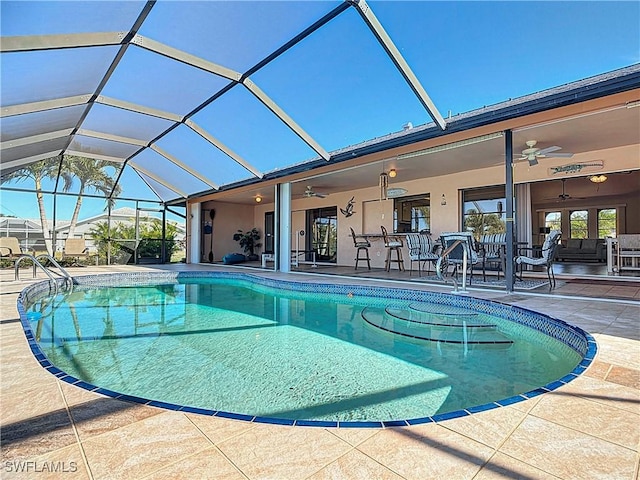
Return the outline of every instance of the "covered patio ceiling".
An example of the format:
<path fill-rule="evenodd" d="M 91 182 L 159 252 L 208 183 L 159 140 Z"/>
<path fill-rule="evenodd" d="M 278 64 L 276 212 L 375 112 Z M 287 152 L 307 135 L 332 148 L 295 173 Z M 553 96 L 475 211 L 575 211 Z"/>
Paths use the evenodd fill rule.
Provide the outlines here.
<path fill-rule="evenodd" d="M 377 1 L 371 6 L 363 0 L 311 2 L 17 2 L 2 1 L 1 69 L 2 177 L 32 162 L 74 154 L 111 163 L 117 183 L 138 182 L 164 202 L 177 204 L 194 195 L 219 192 L 228 201 L 251 203 L 257 191 L 269 202 L 276 179 L 286 174 L 295 181 L 293 194 L 300 194 L 311 179 L 326 192 L 374 186 L 382 167 L 396 167 L 406 180 L 504 164 L 504 140 L 498 133 L 459 142 L 454 134 L 474 127 L 509 120 L 513 132 L 514 152 L 519 154 L 528 140 L 537 139 L 542 147 L 559 144 L 565 152 L 579 153 L 640 143 L 640 109 L 614 108 L 583 115 L 571 115 L 559 122 L 536 122 L 536 113 L 554 107 L 543 100 L 577 90 L 588 100 L 590 88 L 597 84 L 595 99 L 608 76 L 537 94 L 443 119 L 423 84 L 404 56 L 418 58 L 407 42 L 397 48 L 385 29 L 385 18 L 376 16 Z M 626 91 L 640 87 L 640 70 L 636 64 L 617 74 L 627 83 L 617 91 Z M 366 158 L 356 169 L 349 166 L 350 159 Z M 572 104 L 565 98 L 557 106 Z M 52 191 L 63 188 L 58 181 Z"/>

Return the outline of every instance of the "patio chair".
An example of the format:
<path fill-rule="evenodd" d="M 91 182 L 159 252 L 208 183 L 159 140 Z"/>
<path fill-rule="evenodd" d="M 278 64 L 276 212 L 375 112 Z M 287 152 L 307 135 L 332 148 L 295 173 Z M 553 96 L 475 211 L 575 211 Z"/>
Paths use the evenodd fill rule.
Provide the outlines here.
<path fill-rule="evenodd" d="M 500 233 L 482 235 L 479 245 L 479 250 L 478 252 L 479 258 L 482 262 L 483 281 L 486 281 L 486 266 L 498 265 L 498 279 L 500 275 L 500 270 L 504 270 L 504 263 L 506 256 L 506 232 Z"/>
<path fill-rule="evenodd" d="M 356 234 L 351 226 L 350 228 L 351 235 L 354 243 L 354 246 L 357 250 L 355 261 L 355 271 L 358 267 L 358 262 L 361 260 L 367 260 L 368 269 L 371 270 L 369 252 L 370 243 L 366 237 Z M 361 252 L 364 252 L 364 257 L 361 257 Z"/>
<path fill-rule="evenodd" d="M 388 234 L 386 228 L 381 225 L 381 229 L 384 241 L 385 247 L 387 249 L 387 253 L 385 263 L 385 269 L 388 273 L 390 271 L 390 267 L 392 262 L 398 264 L 398 268 L 401 272 L 405 270 L 403 260 L 402 251 L 403 243 L 400 237 L 391 235 Z M 394 261 L 392 258 L 392 254 L 394 251 L 396 254 L 396 258 Z"/>
<path fill-rule="evenodd" d="M 421 271 L 424 269 L 424 265 L 428 262 L 436 262 L 440 256 L 433 252 L 433 247 L 430 236 L 423 234 L 410 233 L 406 236 L 408 251 L 409 249 L 410 265 L 410 275 L 411 277 L 413 266 L 413 262 L 418 262 L 418 275 L 421 276 Z M 421 262 L 422 264 L 422 270 L 421 269 Z"/>
<path fill-rule="evenodd" d="M 467 250 L 467 265 L 470 275 L 469 285 L 472 283 L 473 275 L 473 266 L 477 264 L 479 260 L 475 240 L 471 232 L 447 232 L 441 234 L 442 251 L 445 251 L 457 241 L 460 240 L 463 242 L 453 249 L 449 254 L 448 259 L 448 263 L 454 265 L 454 270 L 453 274 L 457 277 L 458 271 L 458 267 L 463 265 L 464 261 L 464 251 Z"/>
<path fill-rule="evenodd" d="M 546 268 L 550 286 L 550 292 L 555 286 L 555 276 L 553 270 L 553 265 L 555 258 L 561 235 L 561 231 L 557 230 L 553 230 L 547 236 L 541 250 L 541 256 L 537 257 L 520 255 L 515 258 L 516 266 L 519 266 L 520 274 L 518 278 L 522 281 L 522 275 L 523 265 L 541 266 Z M 522 248 L 519 250 L 534 250 L 527 248 Z"/>
<path fill-rule="evenodd" d="M 84 238 L 66 238 L 64 248 L 62 259 L 71 258 L 73 259 L 72 266 L 80 266 L 79 262 L 81 258 L 89 258 L 90 255 Z"/>
<path fill-rule="evenodd" d="M 640 270 L 640 234 L 620 234 L 616 237 L 618 242 L 616 256 L 617 254 L 617 260 L 618 272 L 625 270 Z"/>

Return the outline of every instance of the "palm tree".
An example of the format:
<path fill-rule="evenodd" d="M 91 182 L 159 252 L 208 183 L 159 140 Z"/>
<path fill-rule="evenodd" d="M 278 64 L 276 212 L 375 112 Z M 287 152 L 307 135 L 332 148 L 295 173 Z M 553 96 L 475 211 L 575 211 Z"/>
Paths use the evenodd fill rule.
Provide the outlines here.
<path fill-rule="evenodd" d="M 25 165 L 18 169 L 6 175 L 2 175 L 2 183 L 7 183 L 11 181 L 24 181 L 31 178 L 34 182 L 40 217 L 41 226 L 46 249 L 49 255 L 53 254 L 52 244 L 44 203 L 44 196 L 42 190 L 42 181 L 47 178 L 54 179 L 58 176 L 60 157 L 53 157 Z"/>
<path fill-rule="evenodd" d="M 121 193 L 121 186 L 115 184 L 115 180 L 106 170 L 109 166 L 115 169 L 119 168 L 116 163 L 107 161 L 68 155 L 65 159 L 63 166 L 65 171 L 63 190 L 66 192 L 70 190 L 76 178 L 80 182 L 80 186 L 77 196 L 77 200 L 71 220 L 68 235 L 69 238 L 73 237 L 83 200 L 83 195 L 89 190 L 101 193 L 106 196 L 111 195 L 107 199 L 107 208 L 114 205 L 116 197 Z"/>
<path fill-rule="evenodd" d="M 477 210 L 472 208 L 465 213 L 464 226 L 467 231 L 472 231 L 474 236 L 477 241 L 480 241 L 483 234 L 501 233 L 507 231 L 504 223 L 498 214 L 494 213 L 482 213 Z"/>

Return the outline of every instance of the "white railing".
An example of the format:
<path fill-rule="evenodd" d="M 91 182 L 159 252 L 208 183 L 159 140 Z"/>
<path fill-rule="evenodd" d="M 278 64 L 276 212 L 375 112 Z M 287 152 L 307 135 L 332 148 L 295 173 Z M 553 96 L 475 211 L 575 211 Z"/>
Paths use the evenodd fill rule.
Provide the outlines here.
<path fill-rule="evenodd" d="M 448 259 L 451 252 L 458 246 L 467 243 L 463 240 L 457 240 L 443 251 L 436 264 L 436 274 L 443 282 L 447 283 L 447 276 L 446 276 L 449 265 L 449 261 Z M 463 248 L 463 256 L 462 265 L 463 269 L 462 278 L 462 289 L 458 290 L 458 283 L 456 278 L 453 273 L 448 277 L 454 286 L 454 293 L 467 293 L 466 286 L 466 281 L 468 261 L 468 255 L 467 248 Z"/>

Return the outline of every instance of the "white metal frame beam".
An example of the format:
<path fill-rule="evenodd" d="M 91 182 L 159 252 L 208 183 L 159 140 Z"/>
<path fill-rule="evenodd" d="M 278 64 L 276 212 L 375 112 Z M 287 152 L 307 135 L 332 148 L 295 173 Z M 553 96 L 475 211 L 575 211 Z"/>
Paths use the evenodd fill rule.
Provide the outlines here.
<path fill-rule="evenodd" d="M 3 107 L 0 112 L 0 117 L 2 118 L 38 112 L 79 105 L 87 104 L 91 98 L 91 94 L 84 94 L 75 96 L 59 98 L 55 99 L 29 103 L 19 104 Z"/>
<path fill-rule="evenodd" d="M 182 117 L 176 114 L 149 107 L 144 106 L 130 102 L 116 99 L 101 95 L 97 97 L 96 102 L 97 103 L 118 108 L 159 118 L 176 122 L 182 122 Z"/>
<path fill-rule="evenodd" d="M 0 170 L 12 169 L 18 167 L 39 161 L 54 157 L 59 156 L 62 150 L 56 150 L 48 152 L 29 157 L 27 157 L 16 160 L 5 162 L 0 163 Z"/>
<path fill-rule="evenodd" d="M 263 178 L 264 174 L 257 169 L 224 144 L 210 134 L 204 129 L 190 119 L 188 119 L 183 123 L 225 154 L 254 175 L 259 178 Z"/>
<path fill-rule="evenodd" d="M 243 85 L 266 107 L 274 113 L 280 120 L 324 159 L 329 161 L 330 155 L 307 133 L 251 80 L 247 77 L 243 78 L 243 74 L 233 70 L 185 52 L 140 35 L 136 35 L 132 41 L 133 44 L 150 51 L 219 76 Z M 187 121 L 183 122 L 257 177 L 262 178 L 263 174 L 253 167 L 232 151 L 223 145 L 216 139 L 194 123 L 189 124 L 189 117 L 199 111 L 197 109 L 185 117 Z"/>
<path fill-rule="evenodd" d="M 233 70 L 169 46 L 138 34 L 132 39 L 131 43 L 145 49 L 191 66 L 195 67 L 236 82 L 240 81 L 242 74 Z"/>
<path fill-rule="evenodd" d="M 120 45 L 125 37 L 127 32 L 99 32 L 95 33 L 73 33 L 46 35 L 12 36 L 8 37 L 2 37 L 2 42 L 0 45 L 0 53 L 17 52 L 86 47 L 90 47 L 114 45 Z"/>
<path fill-rule="evenodd" d="M 70 150 L 66 149 L 64 153 L 66 155 L 90 158 L 97 160 L 101 160 L 121 164 L 126 160 L 122 158 L 105 155 L 89 152 L 85 152 L 74 150 Z"/>
<path fill-rule="evenodd" d="M 83 136 L 100 139 L 121 143 L 140 146 L 148 146 L 148 141 L 123 136 L 101 132 L 85 129 L 79 129 L 75 134 L 79 136 Z"/>
<path fill-rule="evenodd" d="M 0 142 L 0 150 L 18 147 L 46 141 L 67 136 L 68 136 L 73 132 L 73 128 L 66 129 L 57 131 L 34 135 L 32 136 L 19 138 L 2 142 Z"/>
<path fill-rule="evenodd" d="M 186 171 L 204 183 L 215 189 L 219 189 L 219 186 L 206 177 L 202 175 L 182 162 L 178 159 L 172 155 L 158 147 L 156 144 L 151 144 L 150 148 L 160 155 L 168 160 L 180 168 Z"/>
<path fill-rule="evenodd" d="M 184 170 L 204 183 L 215 189 L 220 187 L 212 181 L 167 152 L 163 150 L 156 145 L 143 140 L 130 138 L 121 136 L 88 130 L 81 129 L 76 132 L 76 135 L 85 136 L 107 140 L 150 148 L 183 170 Z M 91 156 L 89 153 L 83 156 Z M 123 158 L 120 162 L 125 162 Z"/>
<path fill-rule="evenodd" d="M 164 180 L 153 173 L 138 165 L 134 161 L 129 161 L 128 164 L 137 171 L 143 174 L 172 191 L 184 198 L 187 198 L 187 194 L 173 185 L 169 184 Z"/>
<path fill-rule="evenodd" d="M 425 90 L 398 49 L 393 42 L 365 0 L 345 0 L 355 6 L 357 10 L 379 42 L 425 108 L 431 117 L 442 130 L 445 130 L 447 124 L 445 120 L 441 115 Z"/>
<path fill-rule="evenodd" d="M 330 159 L 330 154 L 322 147 L 309 135 L 289 116 L 252 81 L 248 78 L 243 78 L 242 83 L 264 106 L 270 110 L 301 139 L 306 143 L 320 156 L 328 162 Z"/>
<path fill-rule="evenodd" d="M 185 120 L 179 115 L 124 101 L 104 96 L 99 96 L 96 101 L 98 103 L 118 108 L 167 120 L 172 121 L 178 124 L 182 123 L 204 138 L 236 162 L 249 171 L 258 178 L 262 178 L 263 174 L 240 156 L 205 130 L 190 119 Z M 143 147 L 151 146 L 165 135 L 161 135 L 155 142 L 145 143 Z M 181 168 L 190 171 L 183 162 L 179 162 Z M 208 179 L 204 182 L 209 185 L 214 184 Z M 213 188 L 218 189 L 219 185 Z"/>

